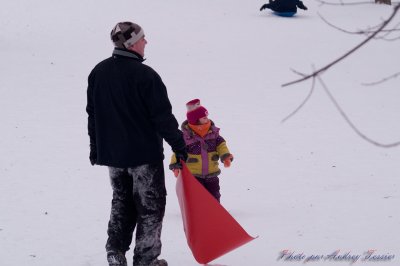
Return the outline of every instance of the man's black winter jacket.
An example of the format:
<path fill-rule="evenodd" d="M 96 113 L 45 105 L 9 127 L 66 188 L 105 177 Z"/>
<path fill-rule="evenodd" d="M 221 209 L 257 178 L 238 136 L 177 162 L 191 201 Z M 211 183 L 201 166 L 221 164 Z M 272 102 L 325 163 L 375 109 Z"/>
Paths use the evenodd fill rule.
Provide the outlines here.
<path fill-rule="evenodd" d="M 163 150 L 163 139 L 165 139 L 175 152 L 186 148 L 176 119 L 172 113 L 172 108 L 168 97 L 166 88 L 158 74 L 149 66 L 142 64 L 144 58 L 133 52 L 119 49 L 115 49 L 111 57 L 99 63 L 92 71 L 89 76 L 87 94 L 88 132 L 90 137 L 91 161 L 96 164 L 123 168 L 161 161 L 164 159 Z"/>

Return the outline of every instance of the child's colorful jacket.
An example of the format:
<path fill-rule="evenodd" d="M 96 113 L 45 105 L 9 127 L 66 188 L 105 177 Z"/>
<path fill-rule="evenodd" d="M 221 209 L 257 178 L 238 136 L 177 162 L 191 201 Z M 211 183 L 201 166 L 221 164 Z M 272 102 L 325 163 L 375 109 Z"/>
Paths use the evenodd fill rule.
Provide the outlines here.
<path fill-rule="evenodd" d="M 208 131 L 204 137 L 202 137 L 194 132 L 189 126 L 188 120 L 183 122 L 181 127 L 186 145 L 188 157 L 186 164 L 192 174 L 196 177 L 204 178 L 218 176 L 221 172 L 218 161 L 219 159 L 223 162 L 230 154 L 229 150 L 223 137 L 219 135 L 219 127 L 218 129 L 211 120 L 211 125 Z M 177 162 L 174 154 L 173 154 L 170 165 L 170 169 L 174 169 L 174 166 Z"/>

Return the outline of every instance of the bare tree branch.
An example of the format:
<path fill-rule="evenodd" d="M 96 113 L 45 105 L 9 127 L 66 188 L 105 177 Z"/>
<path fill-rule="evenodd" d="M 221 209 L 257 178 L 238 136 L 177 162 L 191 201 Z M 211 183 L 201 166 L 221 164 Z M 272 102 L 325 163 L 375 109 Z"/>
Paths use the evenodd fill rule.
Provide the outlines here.
<path fill-rule="evenodd" d="M 399 24 L 389 29 L 386 28 L 397 14 L 400 8 L 400 3 L 397 1 L 392 13 L 387 19 L 382 21 L 382 23 L 369 29 L 355 32 L 350 32 L 333 25 L 321 16 L 320 16 L 323 21 L 332 27 L 344 32 L 352 34 L 364 34 L 368 36 L 363 41 L 341 56 L 324 67 L 317 70 L 313 68 L 313 72 L 307 75 L 298 71 L 292 70 L 293 72 L 302 77 L 294 81 L 283 84 L 282 87 L 283 87 L 299 83 L 312 78 L 312 85 L 308 94 L 301 104 L 291 113 L 281 121 L 285 122 L 298 112 L 309 100 L 313 93 L 315 88 L 316 78 L 324 89 L 324 90 L 342 117 L 357 135 L 366 141 L 378 147 L 389 148 L 400 146 L 400 141 L 386 144 L 374 140 L 368 137 L 357 128 L 338 103 L 321 78 L 321 74 L 329 69 L 362 47 L 372 39 L 395 40 L 400 38 L 400 36 L 396 36 L 395 38 L 388 38 L 388 36 L 394 32 L 398 32 L 400 29 L 398 28 Z M 379 81 L 365 84 L 366 85 L 375 85 L 396 77 L 400 75 L 400 72 Z M 320 3 L 325 4 L 331 4 L 333 3 L 324 2 L 323 0 L 319 0 Z M 339 5 L 349 5 L 349 3 L 340 2 Z M 351 3 L 354 4 L 364 4 L 360 2 L 358 3 Z"/>
<path fill-rule="evenodd" d="M 330 63 L 327 65 L 317 70 L 312 73 L 297 80 L 283 84 L 282 87 L 283 87 L 295 84 L 306 80 L 312 77 L 315 77 L 327 70 L 353 53 L 359 49 L 364 45 L 367 43 L 382 31 L 392 20 L 396 15 L 400 8 L 400 3 L 398 3 L 394 8 L 392 13 L 389 17 L 389 18 L 382 22 L 382 23 L 378 29 L 372 33 L 372 34 L 359 44 L 343 55 Z"/>
<path fill-rule="evenodd" d="M 299 75 L 304 77 L 308 75 L 307 74 L 300 72 L 294 69 L 291 69 L 291 71 Z"/>
<path fill-rule="evenodd" d="M 364 35 L 368 36 L 376 31 L 374 28 L 378 28 L 381 24 L 374 26 L 369 28 L 371 29 L 367 29 L 355 31 L 349 31 L 339 27 L 331 23 L 318 13 L 318 16 L 329 26 L 339 31 L 349 34 L 360 35 Z M 390 29 L 383 29 L 379 32 L 381 33 L 385 33 L 381 36 L 373 38 L 376 39 L 381 39 L 389 41 L 397 40 L 400 37 L 390 38 L 385 37 L 395 32 L 400 31 L 399 25 L 400 23 Z"/>
<path fill-rule="evenodd" d="M 362 30 L 353 32 L 354 31 L 349 31 L 342 28 L 338 27 L 334 25 L 328 21 L 322 16 L 318 13 L 318 15 L 326 24 L 335 29 L 343 32 L 349 34 L 365 34 L 365 31 Z"/>
<path fill-rule="evenodd" d="M 340 106 L 323 81 L 320 76 L 317 76 L 313 79 L 317 78 L 327 94 L 330 100 L 332 101 L 336 108 L 347 123 L 353 130 L 358 135 L 363 139 L 368 142 L 376 146 L 386 148 L 390 148 L 398 146 L 400 146 L 400 141 L 392 143 L 387 144 L 383 144 L 372 139 L 368 137 L 359 130 L 352 122 L 347 115 Z"/>
<path fill-rule="evenodd" d="M 360 5 L 371 4 L 375 4 L 375 3 L 370 1 L 362 2 L 342 2 L 344 1 L 336 2 L 329 2 L 321 0 L 315 0 L 321 4 L 319 5 L 333 5 L 340 6 L 347 5 L 345 6 L 356 5 Z"/>
<path fill-rule="evenodd" d="M 361 2 L 363 1 L 351 2 L 342 2 L 344 1 L 336 2 L 329 2 L 321 0 L 315 0 L 321 4 L 319 5 L 328 5 L 343 6 L 360 5 L 372 4 L 376 4 L 375 2 L 369 1 Z M 398 4 L 399 2 L 395 1 L 397 2 L 392 2 L 392 4 Z"/>
<path fill-rule="evenodd" d="M 293 116 L 301 109 L 303 108 L 303 107 L 308 101 L 311 97 L 314 91 L 315 85 L 315 78 L 313 78 L 311 88 L 308 94 L 301 104 L 292 112 L 287 116 L 283 119 L 282 119 L 281 123 L 283 123 L 285 122 Z"/>
<path fill-rule="evenodd" d="M 397 77 L 400 76 L 400 72 L 398 72 L 392 75 L 382 79 L 378 81 L 367 83 L 362 83 L 362 85 L 367 86 L 371 86 L 375 85 L 380 84 L 389 80 Z"/>
<path fill-rule="evenodd" d="M 395 26 L 390 29 L 384 30 L 382 30 L 382 33 L 386 33 L 382 35 L 381 38 L 382 39 L 386 41 L 395 41 L 399 39 L 400 39 L 400 36 L 394 37 L 389 38 L 388 36 L 391 34 L 399 32 L 400 30 L 399 25 L 400 27 L 400 23 L 397 23 Z"/>

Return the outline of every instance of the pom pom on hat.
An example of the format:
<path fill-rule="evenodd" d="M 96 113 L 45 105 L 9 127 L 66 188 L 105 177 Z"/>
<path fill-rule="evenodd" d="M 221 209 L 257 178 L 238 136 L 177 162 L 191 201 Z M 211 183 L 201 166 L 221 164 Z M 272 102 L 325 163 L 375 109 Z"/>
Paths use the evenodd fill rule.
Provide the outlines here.
<path fill-rule="evenodd" d="M 192 100 L 187 103 L 186 104 L 187 110 L 188 112 L 193 110 L 200 106 L 200 101 L 199 99 L 196 99 Z"/>
<path fill-rule="evenodd" d="M 207 109 L 202 106 L 201 107 L 200 101 L 199 99 L 195 99 L 186 103 L 187 111 L 187 119 L 189 123 L 194 125 L 197 124 L 198 120 L 201 118 L 208 116 L 208 112 Z"/>

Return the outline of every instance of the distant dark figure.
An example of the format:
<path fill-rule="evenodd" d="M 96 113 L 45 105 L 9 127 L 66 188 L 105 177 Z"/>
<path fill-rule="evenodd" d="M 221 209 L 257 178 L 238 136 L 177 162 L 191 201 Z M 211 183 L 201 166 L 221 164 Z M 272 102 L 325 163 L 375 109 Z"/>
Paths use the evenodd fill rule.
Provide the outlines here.
<path fill-rule="evenodd" d="M 297 11 L 297 7 L 304 10 L 307 10 L 307 8 L 303 3 L 302 1 L 298 0 L 269 0 L 269 3 L 263 5 L 260 9 L 260 11 L 261 11 L 267 8 L 273 10 L 277 15 L 284 16 L 293 16 Z"/>

